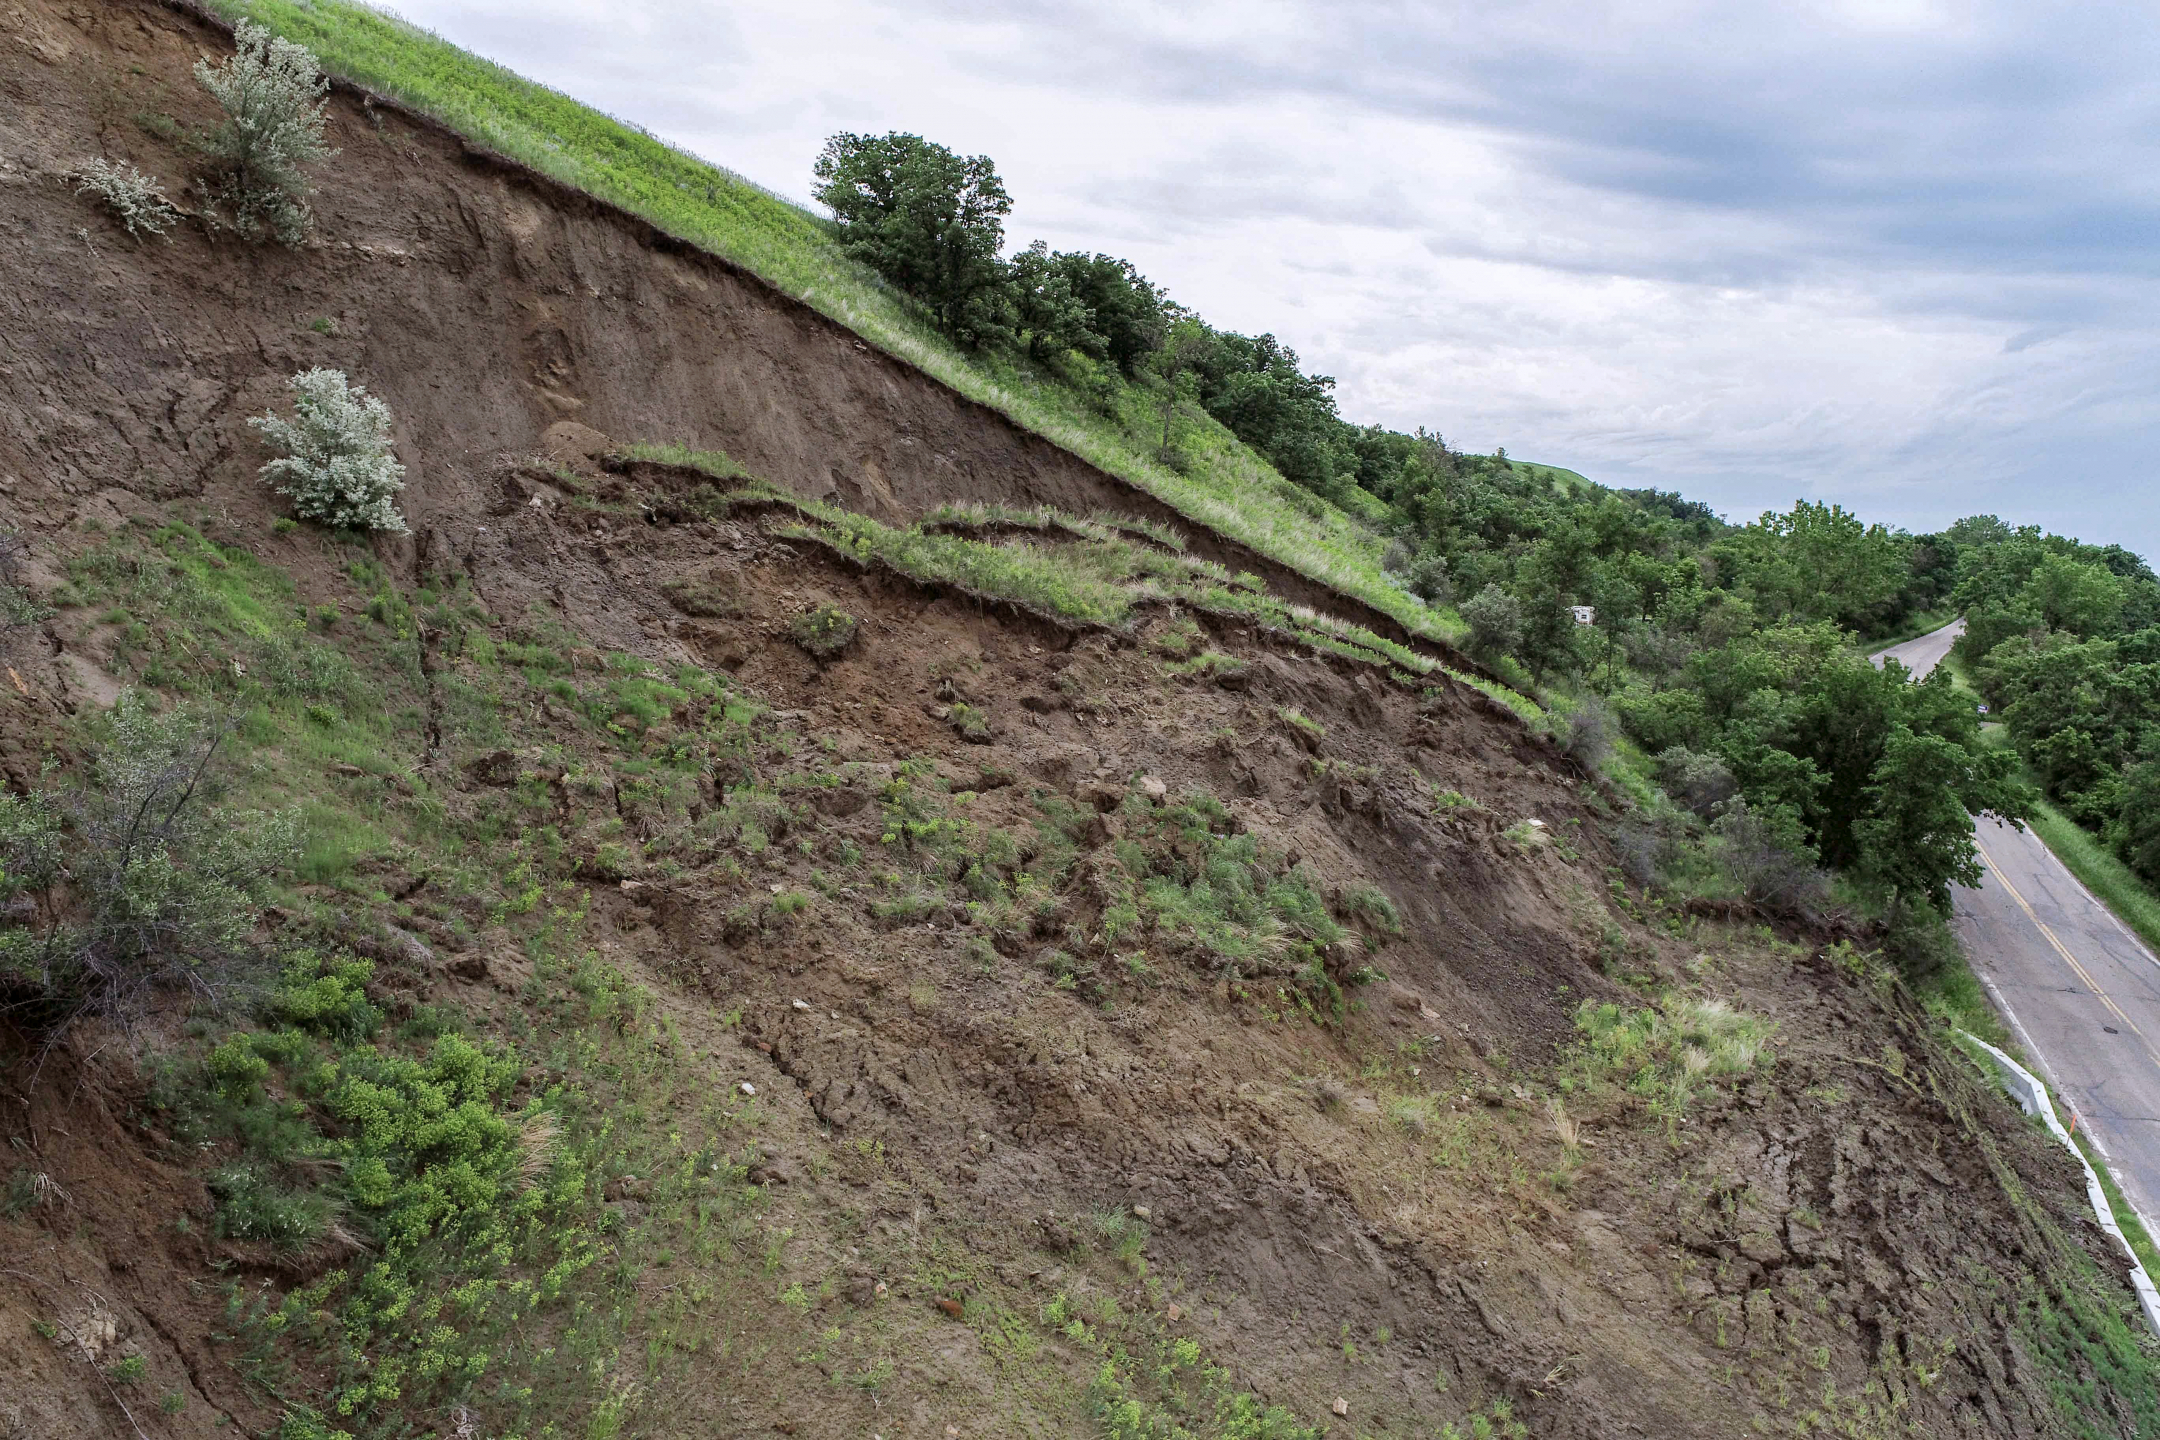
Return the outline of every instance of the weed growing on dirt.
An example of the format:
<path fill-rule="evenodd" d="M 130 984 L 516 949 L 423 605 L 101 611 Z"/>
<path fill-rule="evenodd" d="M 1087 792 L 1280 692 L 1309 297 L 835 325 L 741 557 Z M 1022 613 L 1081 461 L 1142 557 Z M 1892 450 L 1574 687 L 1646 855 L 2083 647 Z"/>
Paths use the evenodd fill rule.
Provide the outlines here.
<path fill-rule="evenodd" d="M 1168 1333 L 1143 1319 L 1097 1314 L 1091 1324 L 1074 1300 L 1062 1293 L 1042 1308 L 1042 1321 L 1066 1341 L 1102 1356 L 1086 1396 L 1103 1440 L 1320 1440 L 1323 1433 L 1283 1406 L 1268 1404 L 1250 1392 L 1235 1390 L 1229 1371 L 1206 1360 L 1196 1340 Z"/>
<path fill-rule="evenodd" d="M 790 622 L 789 635 L 796 645 L 817 660 L 828 661 L 843 653 L 854 640 L 858 630 L 858 623 L 854 617 L 836 607 L 824 606 L 798 615 Z"/>
<path fill-rule="evenodd" d="M 1585 1002 L 1574 1017 L 1581 1043 L 1562 1077 L 1592 1087 L 1611 1085 L 1644 1101 L 1654 1116 L 1678 1118 L 1701 1084 L 1747 1074 L 1771 1062 L 1769 1042 L 1773 1026 L 1715 999 L 1669 998 L 1654 1006 L 1631 1010 L 1610 1002 Z"/>
<path fill-rule="evenodd" d="M 1209 649 L 1180 662 L 1165 666 L 1165 673 L 1173 678 L 1196 678 L 1212 680 L 1232 687 L 1249 672 L 1247 662 L 1215 650 Z"/>
<path fill-rule="evenodd" d="M 748 480 L 749 472 L 723 451 L 698 449 L 678 444 L 660 443 L 634 443 L 622 447 L 616 454 L 618 459 L 700 469 L 725 482 Z"/>
<path fill-rule="evenodd" d="M 157 179 L 128 164 L 109 161 L 101 157 L 87 162 L 77 174 L 77 194 L 95 194 L 132 238 L 145 234 L 165 239 L 180 217 L 180 211 L 169 201 Z"/>
<path fill-rule="evenodd" d="M 1195 793 L 1157 807 L 1135 792 L 1123 806 L 1124 834 L 1114 844 L 1118 873 L 1094 872 L 1093 881 L 1101 907 L 1101 943 L 1111 947 L 1140 937 L 1161 954 L 1186 956 L 1208 973 L 1226 973 L 1235 987 L 1268 977 L 1290 982 L 1273 988 L 1317 1016 L 1340 1017 L 1342 990 L 1327 961 L 1332 948 L 1349 933 L 1334 917 L 1312 878 L 1281 855 L 1264 851 L 1252 834 L 1239 832 L 1227 808 L 1213 796 Z"/>

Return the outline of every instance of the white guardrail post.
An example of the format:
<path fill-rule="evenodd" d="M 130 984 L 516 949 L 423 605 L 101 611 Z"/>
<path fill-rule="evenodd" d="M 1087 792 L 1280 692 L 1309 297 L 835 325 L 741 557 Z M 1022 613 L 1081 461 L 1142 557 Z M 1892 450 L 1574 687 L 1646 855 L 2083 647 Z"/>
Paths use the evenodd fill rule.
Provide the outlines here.
<path fill-rule="evenodd" d="M 2000 1049 L 1970 1033 L 1959 1032 L 1990 1055 L 2001 1072 L 2007 1090 L 2027 1114 L 2040 1116 L 2048 1128 L 2077 1160 L 2085 1174 L 2089 1199 L 2101 1228 L 2112 1236 L 2130 1260 L 2132 1284 L 2150 1331 L 2160 1336 L 2160 1292 L 2125 1238 L 2095 1170 L 2063 1126 L 2042 1082 Z"/>

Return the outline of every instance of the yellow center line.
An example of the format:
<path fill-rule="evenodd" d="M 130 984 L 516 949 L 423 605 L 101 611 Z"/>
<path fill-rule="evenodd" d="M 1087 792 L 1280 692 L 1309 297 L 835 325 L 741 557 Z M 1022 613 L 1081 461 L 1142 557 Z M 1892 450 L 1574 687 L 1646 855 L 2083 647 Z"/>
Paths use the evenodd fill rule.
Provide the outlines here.
<path fill-rule="evenodd" d="M 1995 863 L 1983 845 L 1976 845 L 1986 866 L 2027 917 L 2083 982 L 2091 993 L 2098 997 L 2111 1012 L 2144 1041 L 2143 1031 L 2097 983 L 2048 925 L 2039 918 L 2033 908 Z M 2148 1045 L 2147 1054 L 2160 1066 L 2160 1057 L 2155 1057 Z"/>

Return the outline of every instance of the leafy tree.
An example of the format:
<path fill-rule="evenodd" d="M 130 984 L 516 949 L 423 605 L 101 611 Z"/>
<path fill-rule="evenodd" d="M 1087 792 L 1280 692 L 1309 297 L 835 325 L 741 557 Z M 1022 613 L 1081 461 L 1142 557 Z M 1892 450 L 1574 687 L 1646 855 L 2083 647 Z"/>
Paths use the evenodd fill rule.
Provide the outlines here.
<path fill-rule="evenodd" d="M 1514 651 L 1521 641 L 1523 626 L 1521 608 L 1516 598 L 1495 584 L 1488 585 L 1459 608 L 1469 630 L 1466 648 L 1473 657 L 1488 665 Z"/>
<path fill-rule="evenodd" d="M 846 132 L 831 137 L 815 163 L 816 198 L 832 210 L 842 245 L 896 286 L 928 304 L 946 331 L 965 344 L 978 345 L 1010 333 L 1010 278 L 1003 258 L 1004 222 L 1012 203 L 988 156 L 963 157 L 918 135 L 894 132 L 879 137 Z"/>
<path fill-rule="evenodd" d="M 201 142 L 212 168 L 200 181 L 212 222 L 252 239 L 268 234 L 289 247 L 301 244 L 313 222 L 306 198 L 313 188 L 304 170 L 336 156 L 324 141 L 328 84 L 313 54 L 299 44 L 272 35 L 265 27 L 244 18 L 235 28 L 236 52 L 221 66 L 199 59 L 193 73 L 225 112 L 224 121 Z"/>
<path fill-rule="evenodd" d="M 1849 629 L 1863 629 L 1879 619 L 1902 588 L 1908 571 L 1905 542 L 1881 525 L 1867 525 L 1841 507 L 1800 500 L 1787 514 L 1769 513 L 1712 547 L 1731 573 L 1732 588 L 1746 592 L 1758 613 L 1773 619 L 1788 618 L 1798 621 L 1832 620 Z"/>
<path fill-rule="evenodd" d="M 1969 816 L 1987 810 L 2017 820 L 2029 802 L 2011 775 L 2012 757 L 1981 744 L 1976 714 L 1944 670 L 1917 684 L 1894 662 L 1878 670 L 1849 645 L 1834 622 L 1772 627 L 1699 654 L 1688 665 L 1689 693 L 1630 697 L 1618 707 L 1627 725 L 1647 746 L 1683 745 L 1721 760 L 1756 814 L 1790 816 L 1804 842 L 1826 864 L 1849 871 L 1905 903 L 1946 906 L 1949 886 L 1975 876 Z"/>
<path fill-rule="evenodd" d="M 2118 577 L 2103 565 L 2082 563 L 2060 553 L 2047 555 L 2034 570 L 2023 591 L 2024 607 L 2048 626 L 2086 637 L 2111 633 L 2120 622 L 2125 598 L 2122 584 Z"/>
<path fill-rule="evenodd" d="M 1161 289 L 1151 284 L 1130 262 L 1102 254 L 1054 253 L 1050 262 L 1089 317 L 1087 324 L 1102 356 L 1128 377 L 1137 376 L 1150 356 L 1162 346 L 1172 315 Z"/>
<path fill-rule="evenodd" d="M 1286 479 L 1321 494 L 1335 493 L 1343 461 L 1344 427 L 1336 411 L 1333 377 L 1303 373 L 1296 353 L 1271 335 L 1250 337 L 1230 332 L 1212 332 L 1215 343 L 1199 356 L 1195 367 L 1203 378 L 1200 401 L 1213 417 L 1270 461 Z"/>
<path fill-rule="evenodd" d="M 1011 274 L 1018 329 L 1032 358 L 1045 363 L 1067 351 L 1077 351 L 1098 359 L 1108 358 L 1107 344 L 1095 329 L 1090 308 L 1074 291 L 1069 272 L 1043 241 L 1037 241 L 1013 258 Z"/>
<path fill-rule="evenodd" d="M 1171 452 L 1172 422 L 1181 404 L 1198 403 L 1202 384 L 1199 367 L 1214 351 L 1215 333 L 1196 317 L 1180 312 L 1172 317 L 1161 345 L 1152 356 L 1153 369 L 1162 382 L 1163 404 L 1161 454 L 1166 456 Z"/>
<path fill-rule="evenodd" d="M 2117 788 L 2118 808 L 2108 835 L 2115 849 L 2135 871 L 2149 881 L 2160 882 L 2160 732 L 2148 731 L 2138 761 L 2123 771 Z"/>
<path fill-rule="evenodd" d="M 1857 871 L 1900 902 L 1925 903 L 1946 916 L 1951 909 L 1950 884 L 1978 885 L 1982 868 L 1972 837 L 1972 816 L 1987 811 L 2015 820 L 2027 805 L 2012 775 L 2013 756 L 1957 738 L 1916 730 L 1900 722 L 1891 727 L 1862 796 L 1861 818 L 1854 827 Z"/>
<path fill-rule="evenodd" d="M 1013 258 L 1011 273 L 1017 326 L 1032 357 L 1046 362 L 1067 351 L 1076 351 L 1133 377 L 1163 344 L 1171 316 L 1161 293 L 1128 262 L 1106 255 L 1051 251 L 1046 242 L 1037 241 Z"/>

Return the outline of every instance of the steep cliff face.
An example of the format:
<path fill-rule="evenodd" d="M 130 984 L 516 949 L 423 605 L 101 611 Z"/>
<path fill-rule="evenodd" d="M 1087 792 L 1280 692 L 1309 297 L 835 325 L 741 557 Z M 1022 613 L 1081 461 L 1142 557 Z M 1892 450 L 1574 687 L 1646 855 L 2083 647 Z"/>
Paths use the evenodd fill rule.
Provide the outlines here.
<path fill-rule="evenodd" d="M 307 810 L 318 843 L 260 938 L 362 956 L 375 1056 L 460 1029 L 516 1058 L 509 1100 L 560 1115 L 548 1205 L 508 1259 L 397 1260 L 434 1332 L 351 1308 L 345 1279 L 397 1257 L 355 1190 L 341 1227 L 285 1249 L 230 1222 L 247 1135 L 213 1127 L 174 1086 L 232 1028 L 279 1035 L 276 1007 L 78 1036 L 37 1070 L 10 1068 L 0 1301 L 0 1431 L 30 1435 L 263 1429 L 314 1406 L 354 1433 L 809 1435 L 1425 1435 L 1524 1425 L 1537 1436 L 2130 1434 L 2149 1418 L 2117 1352 L 2128 1295 L 2064 1156 L 2032 1134 L 1852 947 L 1691 914 L 1622 883 L 1602 833 L 1613 802 L 1555 749 L 1477 691 L 1326 653 L 1247 610 L 1165 600 L 1166 582 L 1120 571 L 1130 607 L 1110 624 L 896 559 L 842 523 L 846 511 L 900 526 L 949 500 L 1111 513 L 1109 528 L 954 524 L 969 556 L 1058 578 L 1169 561 L 1161 507 L 887 358 L 755 280 L 345 91 L 314 245 L 295 253 L 214 242 L 188 224 L 168 243 L 128 243 L 65 177 L 91 154 L 126 156 L 179 186 L 187 160 L 159 131 L 208 121 L 187 66 L 227 42 L 200 18 L 150 4 L 14 0 L 0 35 L 0 522 L 22 530 L 49 620 L 10 641 L 0 764 L 18 791 L 126 683 L 245 711 L 247 793 Z M 246 422 L 308 365 L 341 367 L 393 406 L 414 535 L 366 544 L 283 523 Z M 637 440 L 721 449 L 778 491 L 735 491 L 692 469 L 608 458 Z M 259 1102 L 296 1104 L 333 1155 L 355 1132 L 294 1061 Z M 1359 612 L 1184 526 L 1193 553 L 1269 579 L 1282 599 Z M 442 1296 L 494 1278 L 532 1307 L 497 1328 Z M 339 1162 L 310 1159 L 286 1179 L 342 1195 Z"/>

